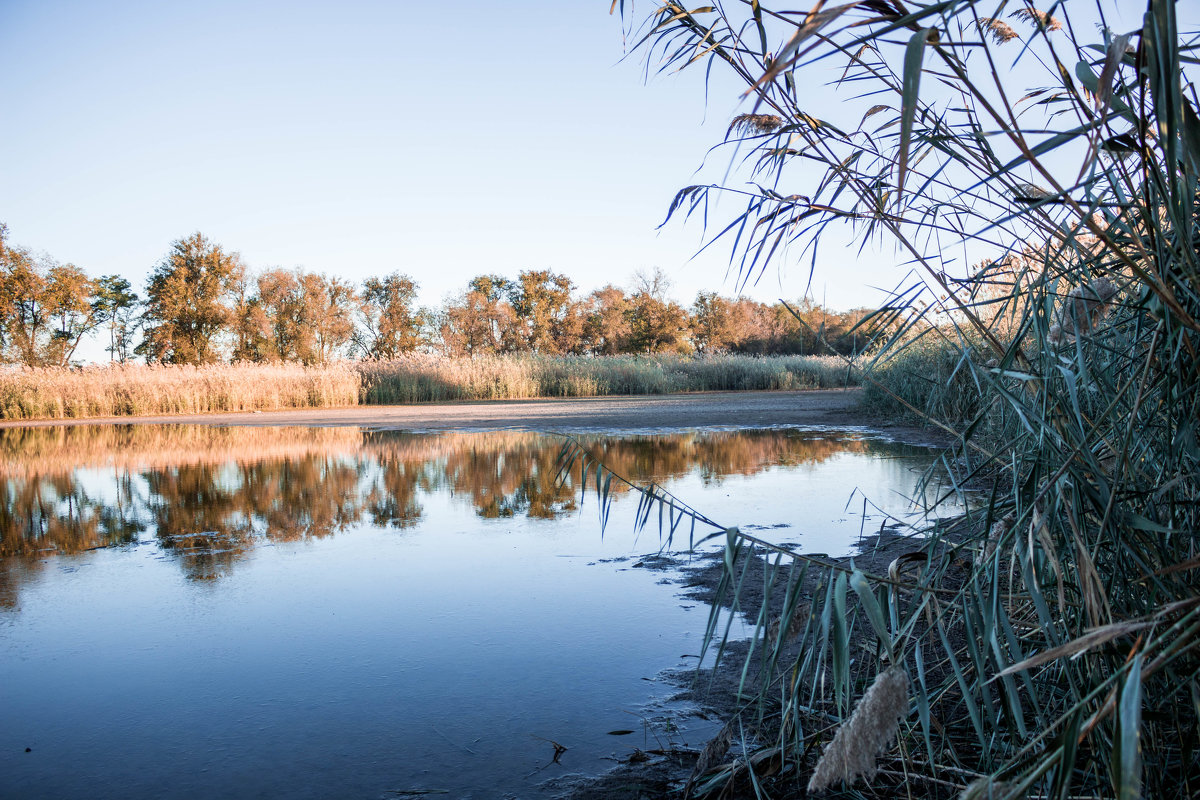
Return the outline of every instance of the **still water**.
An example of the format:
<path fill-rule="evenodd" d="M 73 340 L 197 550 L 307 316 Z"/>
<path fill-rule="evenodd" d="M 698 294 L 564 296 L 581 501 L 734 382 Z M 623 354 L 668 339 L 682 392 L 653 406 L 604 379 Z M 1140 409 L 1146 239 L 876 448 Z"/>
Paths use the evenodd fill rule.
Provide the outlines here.
<path fill-rule="evenodd" d="M 521 432 L 421 434 L 348 428 L 222 428 L 180 425 L 53 428 L 0 431 L 0 797 L 379 798 L 434 791 L 453 797 L 545 797 L 547 780 L 604 771 L 637 748 L 700 747 L 717 726 L 675 702 L 660 672 L 695 663 L 708 611 L 633 558 L 663 547 L 655 525 L 633 534 L 637 496 L 614 485 L 615 503 L 602 535 L 594 494 L 580 498 L 580 475 L 559 476 L 561 438 Z M 722 525 L 742 525 L 809 551 L 843 554 L 893 516 L 903 516 L 929 453 L 860 432 L 787 429 L 587 437 L 581 443 L 609 467 L 639 484 L 658 483 Z M 567 748 L 555 762 L 555 742 Z"/>

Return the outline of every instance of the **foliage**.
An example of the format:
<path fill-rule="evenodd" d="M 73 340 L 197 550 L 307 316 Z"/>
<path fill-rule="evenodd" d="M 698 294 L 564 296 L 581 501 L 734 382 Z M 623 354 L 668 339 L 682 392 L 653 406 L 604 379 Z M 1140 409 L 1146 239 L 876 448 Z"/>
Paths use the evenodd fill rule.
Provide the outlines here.
<path fill-rule="evenodd" d="M 365 358 L 390 359 L 415 350 L 420 343 L 419 333 L 421 318 L 414 308 L 417 285 L 407 274 L 394 272 L 381 279 L 371 278 L 364 281 L 359 306 L 362 329 L 354 335 L 356 351 Z"/>
<path fill-rule="evenodd" d="M 464 293 L 436 310 L 415 307 L 417 282 L 402 272 L 365 279 L 359 291 L 342 279 L 297 269 L 270 269 L 254 274 L 199 233 L 178 242 L 147 282 L 148 301 L 142 302 L 127 279 L 112 274 L 93 281 L 70 265 L 60 268 L 47 257 L 35 258 L 27 249 L 5 245 L 0 250 L 0 359 L 33 365 L 70 363 L 82 339 L 94 330 L 107 329 L 110 359 L 124 363 L 137 353 L 152 362 L 187 363 L 201 361 L 326 363 L 350 355 L 364 359 L 389 360 L 415 352 L 433 351 L 457 358 L 529 352 L 544 355 L 598 355 L 674 353 L 774 355 L 861 352 L 870 342 L 856 328 L 866 310 L 836 313 L 805 300 L 770 306 L 744 298 L 732 299 L 701 291 L 689 311 L 667 296 L 668 281 L 660 269 L 637 276 L 632 291 L 610 284 L 581 299 L 573 295 L 575 287 L 566 276 L 549 270 L 522 270 L 515 281 L 494 273 L 475 276 Z"/>
<path fill-rule="evenodd" d="M 228 253 L 198 232 L 173 243 L 170 252 L 152 273 L 147 285 L 147 298 L 144 316 L 144 340 L 136 349 L 150 361 L 175 364 L 209 364 L 220 360 L 219 335 L 227 329 L 232 317 L 231 300 L 238 282 L 244 278 L 244 267 L 237 253 Z"/>
<path fill-rule="evenodd" d="M 132 287 L 129 281 L 117 275 L 108 275 L 100 278 L 96 283 L 95 297 L 93 304 L 97 310 L 99 324 L 107 326 L 109 333 L 109 344 L 106 349 L 112 359 L 124 364 L 129 360 L 133 352 L 133 338 L 141 322 L 138 316 L 139 296 L 130 290 Z"/>
<path fill-rule="evenodd" d="M 800 11 L 751 1 L 689 8 L 668 0 L 649 13 L 636 44 L 658 69 L 725 69 L 744 81 L 752 107 L 732 121 L 728 138 L 753 182 L 687 186 L 671 205 L 670 215 L 708 215 L 718 194 L 739 199 L 745 209 L 711 238 L 730 238 L 742 277 L 759 272 L 789 246 L 808 253 L 832 227 L 844 226 L 862 241 L 888 241 L 921 275 L 924 285 L 900 294 L 871 320 L 882 341 L 869 381 L 875 395 L 954 433 L 958 443 L 945 460 L 954 480 L 989 486 L 984 506 L 953 526 L 935 528 L 884 575 L 869 575 L 720 526 L 726 541 L 726 591 L 735 596 L 746 564 L 769 555 L 768 587 L 782 594 L 783 615 L 773 620 L 766 605 L 757 618 L 751 665 L 764 669 L 758 706 L 741 717 L 761 745 L 691 782 L 689 791 L 727 793 L 738 778 L 758 796 L 798 795 L 816 769 L 836 796 L 1088 797 L 1193 796 L 1200 793 L 1200 749 L 1195 746 L 1200 702 L 1200 595 L 1197 591 L 1200 474 L 1198 324 L 1200 317 L 1200 117 L 1187 70 L 1197 62 L 1193 40 L 1177 31 L 1175 3 L 1150 0 L 1139 30 L 1112 31 L 1100 6 L 1056 3 L 1049 13 L 1022 2 L 864 0 Z M 852 758 L 818 770 L 817 753 L 857 727 L 872 728 L 871 747 L 897 737 L 873 778 Z M 905 672 L 910 695 L 898 721 L 853 719 L 850 712 L 869 684 Z M 842 94 L 843 103 L 811 109 L 805 88 L 824 78 Z M 716 610 L 708 633 L 720 657 L 729 629 Z M 647 492 L 676 518 L 694 514 L 658 489 Z M 970 272 L 958 260 L 963 252 L 986 262 Z"/>
<path fill-rule="evenodd" d="M 7 228 L 0 230 L 0 348 L 9 359 L 31 366 L 67 364 L 82 339 L 101 322 L 100 309 L 90 302 L 96 284 L 79 268 L 72 264 L 60 264 L 45 256 L 38 258 L 25 249 L 8 245 L 3 239 Z"/>

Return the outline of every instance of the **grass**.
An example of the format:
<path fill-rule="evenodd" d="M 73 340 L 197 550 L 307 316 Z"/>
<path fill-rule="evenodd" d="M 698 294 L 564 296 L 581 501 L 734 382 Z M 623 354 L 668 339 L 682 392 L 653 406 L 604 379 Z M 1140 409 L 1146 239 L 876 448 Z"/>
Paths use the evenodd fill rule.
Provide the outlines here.
<path fill-rule="evenodd" d="M 363 362 L 359 367 L 363 376 L 363 402 L 367 404 L 556 397 L 579 397 L 613 395 L 639 395 L 726 390 L 776 390 L 830 388 L 857 384 L 857 377 L 849 372 L 840 358 L 801 356 L 770 357 L 728 356 L 693 358 L 674 356 L 551 357 L 537 356 L 494 356 L 471 359 L 450 359 L 432 356 L 413 356 L 388 362 Z"/>
<path fill-rule="evenodd" d="M 91 417 L 230 412 L 355 405 L 358 401 L 360 377 L 347 363 L 315 368 L 285 364 L 281 365 L 218 365 L 202 366 L 117 365 L 80 368 L 12 368 L 0 373 L 0 419 L 75 419 Z"/>
<path fill-rule="evenodd" d="M 456 359 L 427 355 L 416 355 L 385 362 L 342 362 L 313 368 L 294 364 L 243 364 L 202 366 L 120 365 L 79 368 L 10 368 L 0 373 L 0 419 L 21 420 L 253 411 L 427 402 L 671 393 L 692 391 L 814 389 L 857 384 L 857 378 L 838 358 L 801 356 L 774 357 L 718 356 L 704 358 L 619 356 L 598 358 L 514 355 Z"/>

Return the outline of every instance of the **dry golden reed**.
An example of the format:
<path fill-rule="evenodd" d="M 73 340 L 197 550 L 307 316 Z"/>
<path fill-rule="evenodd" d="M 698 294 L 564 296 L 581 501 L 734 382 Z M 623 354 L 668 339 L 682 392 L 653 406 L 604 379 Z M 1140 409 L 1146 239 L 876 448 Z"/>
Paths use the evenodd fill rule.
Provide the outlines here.
<path fill-rule="evenodd" d="M 1050 31 L 1056 31 L 1061 30 L 1062 26 L 1061 22 L 1056 18 L 1045 12 L 1029 7 L 1024 7 L 1013 12 L 1010 16 L 1014 18 L 1029 22 L 1040 28 Z"/>
<path fill-rule="evenodd" d="M 1054 345 L 1060 345 L 1069 341 L 1078 335 L 1092 332 L 1108 312 L 1117 293 L 1117 287 L 1106 278 L 1099 278 L 1072 289 L 1063 305 L 1059 308 L 1055 322 L 1048 331 L 1047 340 Z"/>
<path fill-rule="evenodd" d="M 241 364 L 204 366 L 142 365 L 109 365 L 83 368 L 0 368 L 0 419 L 77 419 L 99 417 L 261 411 L 303 408 L 452 401 L 655 394 L 696 391 L 814 389 L 857 385 L 858 377 L 837 358 L 813 356 L 613 356 L 609 357 L 506 355 L 454 358 L 429 354 L 413 354 L 389 361 L 342 362 L 308 368 L 298 364 Z"/>
<path fill-rule="evenodd" d="M 840 726 L 834 738 L 824 751 L 807 786 L 808 793 L 819 792 L 838 782 L 850 783 L 860 777 L 869 779 L 877 772 L 876 757 L 888 747 L 897 734 L 900 721 L 907 714 L 909 683 L 906 670 L 896 665 L 880 673 L 857 704 L 849 720 Z"/>
<path fill-rule="evenodd" d="M 268 410 L 296 408 L 350 406 L 358 402 L 359 376 L 350 363 L 336 363 L 311 368 L 296 364 L 242 364 L 195 366 L 173 365 L 109 365 L 80 368 L 8 368 L 0 371 L 0 419 L 51 419 Z"/>
<path fill-rule="evenodd" d="M 991 37 L 996 44 L 1003 44 L 1014 39 L 1018 38 L 1018 34 L 1006 23 L 1000 20 L 992 18 L 980 18 L 979 23 L 982 31 Z"/>
<path fill-rule="evenodd" d="M 732 121 L 727 131 L 726 136 L 736 131 L 742 134 L 768 134 L 776 131 L 783 126 L 784 122 L 782 118 L 776 115 L 769 114 L 747 113 L 736 116 Z"/>

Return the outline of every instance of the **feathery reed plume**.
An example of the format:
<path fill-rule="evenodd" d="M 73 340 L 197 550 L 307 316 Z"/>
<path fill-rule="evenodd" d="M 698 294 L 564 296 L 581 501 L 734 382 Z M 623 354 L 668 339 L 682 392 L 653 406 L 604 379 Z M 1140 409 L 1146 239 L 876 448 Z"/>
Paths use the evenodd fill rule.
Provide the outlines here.
<path fill-rule="evenodd" d="M 1042 29 L 1049 31 L 1056 31 L 1061 30 L 1062 26 L 1060 21 L 1056 18 L 1045 12 L 1029 7 L 1024 7 L 1013 12 L 1010 16 L 1025 21 L 1032 23 Z"/>
<path fill-rule="evenodd" d="M 879 674 L 858 703 L 849 720 L 841 725 L 832 741 L 826 748 L 816 766 L 807 787 L 808 793 L 819 792 L 838 781 L 852 782 L 859 777 L 870 779 L 877 771 L 876 756 L 887 748 L 896 735 L 900 720 L 907 714 L 909 681 L 906 671 L 901 666 L 893 666 Z"/>
<path fill-rule="evenodd" d="M 1017 184 L 1016 200 L 1028 199 L 1042 199 L 1050 196 L 1050 192 L 1035 184 L 1025 182 Z"/>
<path fill-rule="evenodd" d="M 989 776 L 977 779 L 964 788 L 958 800 L 1011 800 L 1014 796 L 1010 793 L 1015 788 L 1015 784 L 995 780 Z"/>
<path fill-rule="evenodd" d="M 750 134 L 768 134 L 774 132 L 784 125 L 782 118 L 776 115 L 748 113 L 739 115 L 733 119 L 726 133 L 726 139 L 735 130 L 743 135 Z"/>
<path fill-rule="evenodd" d="M 1018 38 L 1018 34 L 1006 23 L 997 19 L 984 17 L 979 20 L 981 32 L 990 36 L 996 44 L 1004 44 L 1014 39 Z"/>
<path fill-rule="evenodd" d="M 735 716 L 709 741 L 701 752 L 693 770 L 682 793 L 683 798 L 690 797 L 695 781 L 719 763 L 725 756 L 732 744 L 734 723 L 738 721 L 738 717 Z"/>
<path fill-rule="evenodd" d="M 1052 325 L 1048 333 L 1048 341 L 1053 345 L 1059 345 L 1067 342 L 1079 334 L 1084 334 L 1094 330 L 1107 313 L 1117 292 L 1116 286 L 1106 278 L 1100 278 L 1072 289 L 1063 305 L 1058 311 L 1056 323 Z"/>

